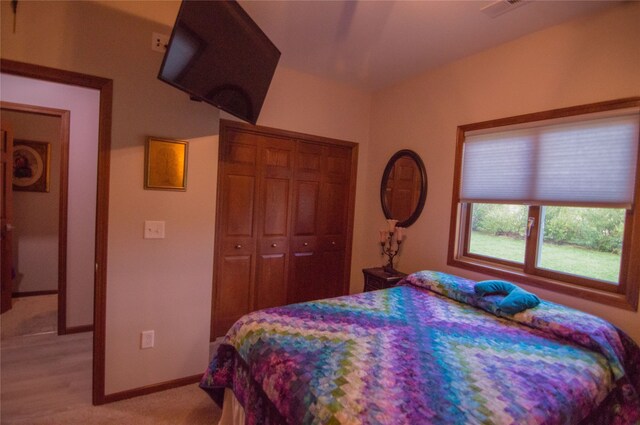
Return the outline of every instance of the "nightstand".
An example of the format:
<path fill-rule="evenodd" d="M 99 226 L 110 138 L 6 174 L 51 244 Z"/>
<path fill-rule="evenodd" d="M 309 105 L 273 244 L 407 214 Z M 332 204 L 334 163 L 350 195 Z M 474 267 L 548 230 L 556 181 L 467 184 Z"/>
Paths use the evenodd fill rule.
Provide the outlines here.
<path fill-rule="evenodd" d="M 397 274 L 390 274 L 385 272 L 381 266 L 376 268 L 366 268 L 362 270 L 364 275 L 364 292 L 389 288 L 394 286 L 407 275 L 405 273 L 397 272 Z"/>

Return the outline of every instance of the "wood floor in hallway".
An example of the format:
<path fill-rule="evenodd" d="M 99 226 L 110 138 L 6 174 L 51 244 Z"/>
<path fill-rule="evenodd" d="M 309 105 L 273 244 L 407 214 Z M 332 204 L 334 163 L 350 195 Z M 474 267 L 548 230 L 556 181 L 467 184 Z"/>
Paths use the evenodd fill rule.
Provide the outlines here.
<path fill-rule="evenodd" d="M 82 333 L 59 336 L 54 333 L 11 337 L 1 340 L 0 365 L 1 384 L 0 391 L 0 421 L 2 425 L 25 424 L 37 425 L 78 424 L 177 424 L 192 425 L 217 423 L 221 411 L 210 398 L 195 384 L 101 406 L 91 406 L 92 333 Z"/>

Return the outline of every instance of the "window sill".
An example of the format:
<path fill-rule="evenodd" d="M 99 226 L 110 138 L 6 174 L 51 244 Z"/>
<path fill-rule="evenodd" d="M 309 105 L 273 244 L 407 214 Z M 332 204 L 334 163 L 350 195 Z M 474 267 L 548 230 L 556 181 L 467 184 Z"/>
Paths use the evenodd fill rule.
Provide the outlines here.
<path fill-rule="evenodd" d="M 541 288 L 547 290 L 572 296 L 573 297 L 632 311 L 638 311 L 638 293 L 625 293 L 627 294 L 610 292 L 584 287 L 547 278 L 528 274 L 520 270 L 505 266 L 466 257 L 448 258 L 448 265 L 494 276 L 519 283 Z"/>

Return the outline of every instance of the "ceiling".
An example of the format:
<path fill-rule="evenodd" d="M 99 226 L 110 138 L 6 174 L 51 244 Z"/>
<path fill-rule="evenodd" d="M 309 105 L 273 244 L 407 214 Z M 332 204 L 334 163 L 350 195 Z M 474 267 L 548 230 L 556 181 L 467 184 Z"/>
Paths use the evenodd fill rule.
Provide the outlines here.
<path fill-rule="evenodd" d="M 366 90 L 377 90 L 450 62 L 525 35 L 529 33 L 616 5 L 619 1 L 543 1 L 521 0 L 511 7 L 506 0 L 442 1 L 265 1 L 239 0 L 242 6 L 282 52 L 280 64 L 294 69 L 351 85 Z M 152 8 L 149 2 L 98 0 L 102 4 L 167 25 L 172 27 L 180 5 L 179 1 L 154 2 Z M 508 11 L 496 17 L 490 17 L 480 9 L 493 3 L 507 6 Z"/>

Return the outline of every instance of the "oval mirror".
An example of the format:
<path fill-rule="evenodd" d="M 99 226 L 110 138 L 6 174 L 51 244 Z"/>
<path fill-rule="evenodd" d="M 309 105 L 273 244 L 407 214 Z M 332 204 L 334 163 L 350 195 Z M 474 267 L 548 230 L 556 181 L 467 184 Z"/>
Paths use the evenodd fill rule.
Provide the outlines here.
<path fill-rule="evenodd" d="M 426 198 L 427 190 L 427 177 L 424 165 L 418 154 L 413 151 L 404 149 L 399 151 L 391 157 L 383 173 L 380 191 L 381 203 L 385 218 L 398 220 L 397 227 L 407 227 L 414 223 L 422 212 Z"/>

